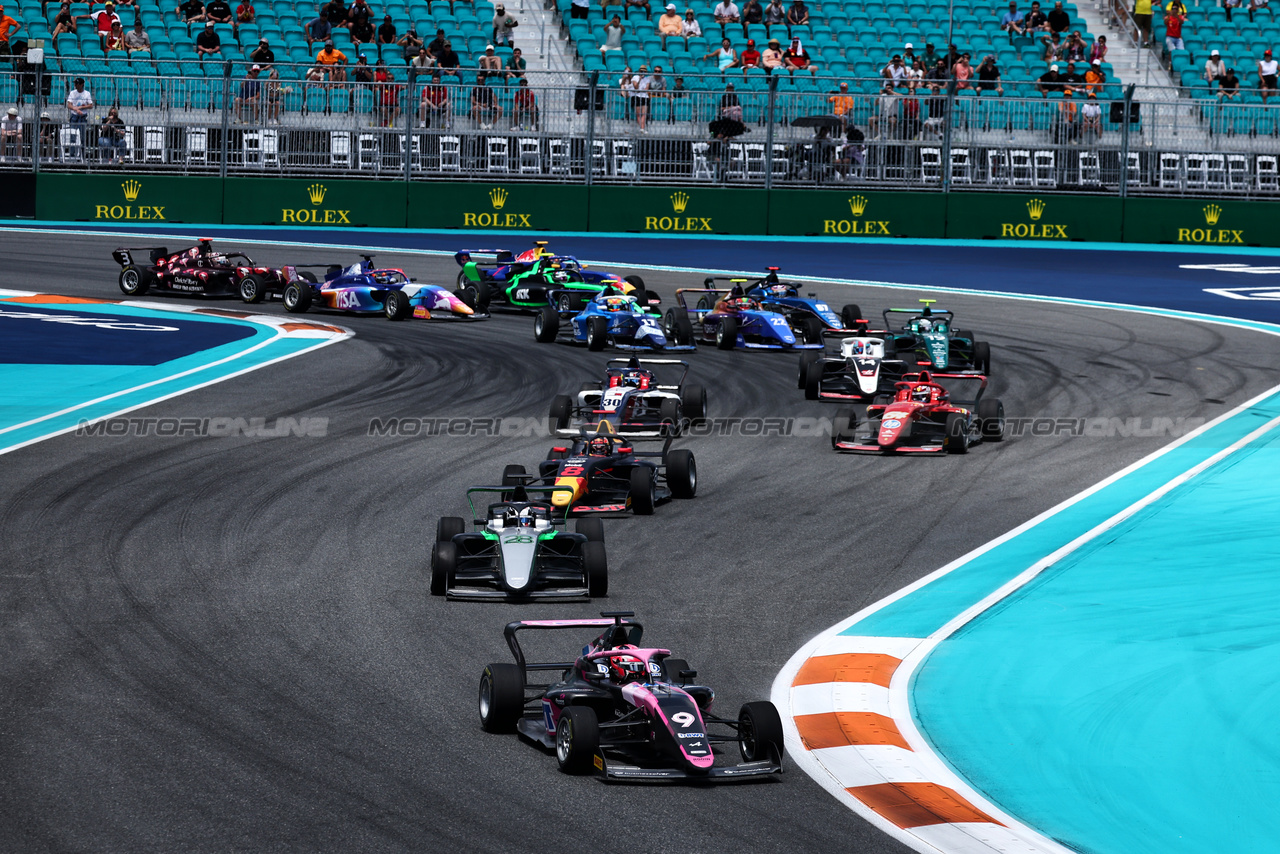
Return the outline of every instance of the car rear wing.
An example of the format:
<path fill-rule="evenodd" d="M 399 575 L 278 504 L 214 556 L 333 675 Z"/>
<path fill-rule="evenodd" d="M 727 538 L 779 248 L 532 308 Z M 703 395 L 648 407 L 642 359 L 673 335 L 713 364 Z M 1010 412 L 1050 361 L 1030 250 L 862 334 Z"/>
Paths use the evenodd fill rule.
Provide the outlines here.
<path fill-rule="evenodd" d="M 642 436 L 619 434 L 616 427 L 609 422 L 603 421 L 580 426 L 574 438 L 579 438 L 587 440 L 601 436 L 605 436 L 619 440 L 624 445 L 631 447 L 631 454 L 638 458 L 662 458 L 664 461 L 674 437 L 669 435 Z M 658 451 L 638 451 L 634 446 L 641 442 L 652 443 L 662 443 L 662 449 Z"/>
<path fill-rule="evenodd" d="M 478 263 L 489 262 L 497 264 L 509 264 L 515 262 L 515 255 L 509 249 L 470 249 L 456 252 L 454 256 L 456 263 L 460 266 L 464 266 L 468 263 L 474 261 Z"/>
<path fill-rule="evenodd" d="M 967 371 L 938 373 L 924 371 L 917 373 L 905 373 L 897 383 L 926 382 L 933 382 L 947 390 L 951 402 L 964 406 L 976 406 L 988 386 L 988 377 L 978 371 Z"/>
<path fill-rule="evenodd" d="M 544 504 L 552 511 L 548 515 L 554 524 L 564 524 L 563 516 L 557 519 L 552 505 L 548 502 L 531 501 L 529 495 L 533 494 L 550 496 L 556 492 L 566 492 L 572 495 L 574 491 L 572 487 L 543 485 L 530 482 L 506 486 L 479 486 L 469 488 L 466 493 L 474 522 L 479 525 L 482 521 L 477 513 L 473 494 L 500 494 L 503 502 L 517 501 Z M 531 481 L 540 479 L 534 474 L 525 477 Z"/>
<path fill-rule="evenodd" d="M 726 296 L 730 294 L 731 290 L 727 288 L 681 288 L 676 290 L 675 295 L 680 307 L 690 314 L 696 314 L 700 310 L 689 308 L 684 295 L 688 293 L 701 294 L 714 294 L 722 296 Z"/>
<path fill-rule="evenodd" d="M 646 358 L 615 358 L 607 360 L 606 370 L 610 372 L 614 370 L 622 370 L 635 366 L 643 368 L 647 366 L 665 366 L 678 365 L 683 368 L 679 381 L 675 384 L 658 384 L 656 388 L 666 390 L 677 391 L 682 387 L 690 369 L 690 365 L 687 361 L 676 359 Z"/>
<path fill-rule="evenodd" d="M 111 253 L 113 258 L 121 267 L 130 266 L 136 266 L 137 262 L 133 258 L 132 253 L 139 252 L 148 252 L 149 264 L 155 264 L 162 258 L 166 257 L 169 253 L 166 247 L 119 247 Z"/>
<path fill-rule="evenodd" d="M 923 308 L 891 308 L 884 310 L 883 315 L 886 330 L 891 330 L 895 328 L 891 320 L 891 315 L 907 315 L 909 319 L 913 317 L 927 317 L 931 319 L 937 318 L 946 320 L 949 325 L 955 320 L 953 312 L 946 310 L 932 310 L 926 315 Z M 896 328 L 905 330 L 906 322 Z"/>
<path fill-rule="evenodd" d="M 561 662 L 527 662 L 517 636 L 518 632 L 528 630 L 561 630 L 583 628 L 598 628 L 604 630 L 616 627 L 619 635 L 625 633 L 625 641 L 619 637 L 619 641 L 638 646 L 643 633 L 643 626 L 632 619 L 634 612 L 619 611 L 615 612 L 601 612 L 601 618 L 558 620 L 526 620 L 509 622 L 504 629 L 504 635 L 517 665 L 521 668 L 524 681 L 528 683 L 527 672 L 531 670 L 542 671 L 563 671 L 573 667 L 575 661 Z"/>

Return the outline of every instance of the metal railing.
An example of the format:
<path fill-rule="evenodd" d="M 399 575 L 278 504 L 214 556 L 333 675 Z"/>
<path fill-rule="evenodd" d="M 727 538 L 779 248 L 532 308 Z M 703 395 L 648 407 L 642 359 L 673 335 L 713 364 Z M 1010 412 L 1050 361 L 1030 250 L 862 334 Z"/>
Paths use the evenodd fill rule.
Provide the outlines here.
<path fill-rule="evenodd" d="M 480 87 L 474 70 L 436 84 L 412 72 L 386 84 L 345 81 L 306 78 L 307 67 L 276 66 L 278 75 L 248 85 L 243 63 L 225 63 L 213 77 L 85 76 L 96 107 L 84 122 L 73 121 L 61 100 L 71 88 L 70 74 L 25 84 L 19 105 L 23 130 L 0 138 L 0 169 L 98 172 L 117 169 L 194 174 L 370 177 L 391 180 L 549 180 L 574 183 L 691 183 L 774 187 L 843 184 L 886 189 L 1031 188 L 1086 193 L 1271 196 L 1280 190 L 1277 163 L 1280 105 L 1144 98 L 1140 86 L 1100 88 L 1097 100 L 1038 93 L 1035 82 L 1003 81 L 1004 92 L 927 88 L 878 91 L 881 81 L 727 75 L 667 77 L 668 90 L 639 98 L 596 73 L 528 72 L 520 78 L 495 73 Z M 102 117 L 114 105 L 124 125 L 119 133 L 103 130 Z M 837 94 L 840 83 L 849 83 L 853 94 Z M 35 95 L 47 81 L 49 99 Z"/>

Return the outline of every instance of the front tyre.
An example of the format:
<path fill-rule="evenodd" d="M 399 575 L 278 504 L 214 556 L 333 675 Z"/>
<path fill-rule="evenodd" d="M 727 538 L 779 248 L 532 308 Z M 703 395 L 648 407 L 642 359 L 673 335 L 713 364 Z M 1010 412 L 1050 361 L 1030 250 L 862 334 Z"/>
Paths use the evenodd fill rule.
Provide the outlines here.
<path fill-rule="evenodd" d="M 969 447 L 969 439 L 967 417 L 959 413 L 951 413 L 946 417 L 944 447 L 947 453 L 958 454 L 967 454 Z"/>
<path fill-rule="evenodd" d="M 430 592 L 434 596 L 441 596 L 446 594 L 449 584 L 453 579 L 457 561 L 457 546 L 452 542 L 438 542 L 433 545 L 431 560 Z"/>
<path fill-rule="evenodd" d="M 557 762 L 562 772 L 574 774 L 586 772 L 591 768 L 599 746 L 599 733 L 598 720 L 594 710 L 585 706 L 568 706 L 562 712 L 557 726 L 555 737 Z"/>
<path fill-rule="evenodd" d="M 678 346 L 686 346 L 694 344 L 692 324 L 688 317 L 687 311 L 679 307 L 668 309 L 664 319 L 664 330 L 668 338 Z"/>
<path fill-rule="evenodd" d="M 858 331 L 859 327 L 865 328 L 865 324 L 859 324 L 858 321 L 864 319 L 858 304 L 845 304 L 841 310 L 841 321 L 845 329 Z"/>
<path fill-rule="evenodd" d="M 401 291 L 389 291 L 384 304 L 384 313 L 389 320 L 400 321 L 407 319 L 413 313 L 409 298 Z"/>
<path fill-rule="evenodd" d="M 551 343 L 555 341 L 558 333 L 559 316 L 556 310 L 550 306 L 543 306 L 535 317 L 535 340 L 541 343 Z"/>
<path fill-rule="evenodd" d="M 486 666 L 480 679 L 478 702 L 482 728 L 489 733 L 512 732 L 523 713 L 524 701 L 524 680 L 521 670 L 517 665 L 508 663 L 494 663 Z"/>
<path fill-rule="evenodd" d="M 1002 402 L 998 399 L 985 399 L 979 402 L 977 413 L 981 431 L 984 441 L 998 442 L 1004 439 L 1005 417 Z"/>
<path fill-rule="evenodd" d="M 739 744 L 742 757 L 746 762 L 763 761 L 775 761 L 781 764 L 784 753 L 784 738 L 782 724 L 779 714 L 773 704 L 767 701 L 745 703 L 741 708 L 739 716 Z"/>
<path fill-rule="evenodd" d="M 737 345 L 739 322 L 738 318 L 730 317 L 722 321 L 717 328 L 715 338 L 717 348 L 721 350 L 733 350 Z"/>
<path fill-rule="evenodd" d="M 637 466 L 631 470 L 629 495 L 632 509 L 635 514 L 645 516 L 653 514 L 656 503 L 656 492 L 653 469 L 646 466 Z"/>
<path fill-rule="evenodd" d="M 683 416 L 688 419 L 691 425 L 698 425 L 705 422 L 707 410 L 707 392 L 701 384 L 690 384 L 681 389 L 681 407 Z"/>
<path fill-rule="evenodd" d="M 257 304 L 262 302 L 266 296 L 267 290 L 264 279 L 259 274 L 249 274 L 240 280 L 238 291 L 243 302 L 250 304 Z"/>
<path fill-rule="evenodd" d="M 441 517 L 438 522 L 436 542 L 452 542 L 454 537 L 465 532 L 466 528 L 466 522 L 460 517 Z"/>
<path fill-rule="evenodd" d="M 805 351 L 800 354 L 799 363 L 798 384 L 798 388 L 803 390 L 806 386 L 808 367 L 822 357 L 822 354 L 816 351 Z"/>
<path fill-rule="evenodd" d="M 975 369 L 979 370 L 983 375 L 990 375 L 991 364 L 990 347 L 988 342 L 975 342 L 973 346 L 973 360 Z"/>
<path fill-rule="evenodd" d="M 151 273 L 135 266 L 127 266 L 122 269 L 119 276 L 119 289 L 128 296 L 138 296 L 145 295 L 151 286 L 153 277 Z"/>
<path fill-rule="evenodd" d="M 809 364 L 805 378 L 805 398 L 808 400 L 816 400 L 820 399 L 821 386 L 821 379 L 824 372 L 824 364 L 816 361 Z"/>
<path fill-rule="evenodd" d="M 571 419 L 574 403 L 573 399 L 568 395 L 561 394 L 556 396 L 552 401 L 549 414 L 552 430 L 561 430 L 568 427 Z"/>
<path fill-rule="evenodd" d="M 589 317 L 587 321 L 586 340 L 588 351 L 601 351 L 606 348 L 608 337 L 608 319 L 603 317 Z"/>
<path fill-rule="evenodd" d="M 821 343 L 823 339 L 823 324 L 815 317 L 804 317 L 800 323 L 800 336 L 803 341 L 810 344 Z"/>
<path fill-rule="evenodd" d="M 588 542 L 598 542 L 603 543 L 605 539 L 603 523 L 601 519 L 593 517 L 584 517 L 577 520 L 575 524 L 575 529 L 577 533 L 585 536 Z"/>
<path fill-rule="evenodd" d="M 291 313 L 304 313 L 310 308 L 313 297 L 312 287 L 307 283 L 292 282 L 286 287 L 282 296 L 282 300 L 285 310 Z"/>
<path fill-rule="evenodd" d="M 695 497 L 697 485 L 696 463 L 692 452 L 686 448 L 669 452 L 667 460 L 667 484 L 674 498 L 681 499 L 690 499 Z"/>
<path fill-rule="evenodd" d="M 589 541 L 583 545 L 583 564 L 585 585 L 590 596 L 594 598 L 607 596 L 608 590 L 608 574 L 606 552 L 604 543 L 599 541 Z"/>

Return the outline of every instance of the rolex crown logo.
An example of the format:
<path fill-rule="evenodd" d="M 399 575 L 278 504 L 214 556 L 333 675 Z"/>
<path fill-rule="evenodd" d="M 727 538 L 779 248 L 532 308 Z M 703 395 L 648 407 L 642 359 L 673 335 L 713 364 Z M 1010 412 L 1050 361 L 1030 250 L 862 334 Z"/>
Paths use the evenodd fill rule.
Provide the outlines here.
<path fill-rule="evenodd" d="M 1202 209 L 1205 217 L 1206 223 L 1211 226 L 1216 225 L 1222 213 L 1222 209 L 1219 205 L 1213 204 L 1209 204 Z"/>
<path fill-rule="evenodd" d="M 1034 221 L 1038 221 L 1041 217 L 1045 208 L 1046 204 L 1042 199 L 1035 198 L 1030 200 L 1026 204 L 1030 218 Z"/>
<path fill-rule="evenodd" d="M 849 198 L 848 202 L 853 216 L 858 217 L 862 216 L 868 204 L 868 200 L 864 197 L 860 195 Z"/>
<path fill-rule="evenodd" d="M 136 200 L 141 190 L 141 183 L 135 179 L 130 179 L 121 184 L 126 201 L 132 202 Z"/>
<path fill-rule="evenodd" d="M 684 212 L 690 199 L 689 194 L 679 191 L 670 196 L 672 203 L 674 212 L 679 214 Z"/>
<path fill-rule="evenodd" d="M 492 205 L 495 210 L 502 210 L 508 197 L 508 192 L 501 188 L 494 188 L 489 193 Z"/>
<path fill-rule="evenodd" d="M 313 205 L 319 205 L 323 202 L 328 189 L 322 184 L 312 184 L 307 190 L 310 200 Z"/>

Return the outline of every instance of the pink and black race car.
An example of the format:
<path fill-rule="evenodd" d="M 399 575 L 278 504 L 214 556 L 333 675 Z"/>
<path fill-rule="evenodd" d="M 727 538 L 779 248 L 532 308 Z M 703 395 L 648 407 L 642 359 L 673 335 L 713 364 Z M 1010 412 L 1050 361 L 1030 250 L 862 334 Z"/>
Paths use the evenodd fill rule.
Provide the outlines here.
<path fill-rule="evenodd" d="M 883 453 L 966 453 L 972 445 L 984 441 L 998 442 L 1003 439 L 1005 417 L 1002 403 L 997 399 L 983 397 L 988 381 L 987 377 L 975 372 L 953 373 L 933 373 L 922 371 L 904 375 L 887 402 L 881 397 L 866 408 L 866 420 L 861 427 L 852 409 L 838 412 L 833 421 L 832 446 L 836 451 Z"/>
<path fill-rule="evenodd" d="M 118 248 L 111 254 L 120 267 L 119 288 L 127 296 L 140 296 L 152 291 L 189 295 L 214 296 L 242 296 L 247 292 L 263 292 L 270 287 L 283 288 L 296 279 L 303 278 L 314 281 L 315 275 L 291 267 L 273 268 L 255 264 L 248 256 L 238 252 L 223 253 L 214 249 L 211 238 L 201 238 L 195 246 L 171 254 L 166 247 Z M 145 252 L 145 259 L 137 256 Z"/>
<path fill-rule="evenodd" d="M 633 612 L 602 612 L 602 619 L 538 620 L 510 622 L 503 631 L 516 662 L 488 664 L 480 678 L 479 709 L 483 729 L 496 733 L 515 731 L 527 739 L 555 752 L 561 770 L 570 773 L 593 773 L 606 779 L 641 781 L 723 781 L 756 778 L 782 773 L 783 731 L 778 711 L 768 700 L 743 704 L 735 721 L 710 714 L 715 692 L 705 686 L 691 684 L 697 673 L 666 649 L 641 647 L 642 626 L 633 620 Z M 522 630 L 603 630 L 572 662 L 527 663 L 516 635 Z M 744 762 L 737 764 L 716 764 L 716 745 L 737 741 Z M 549 684 L 530 683 L 530 672 L 560 672 L 560 679 Z"/>

